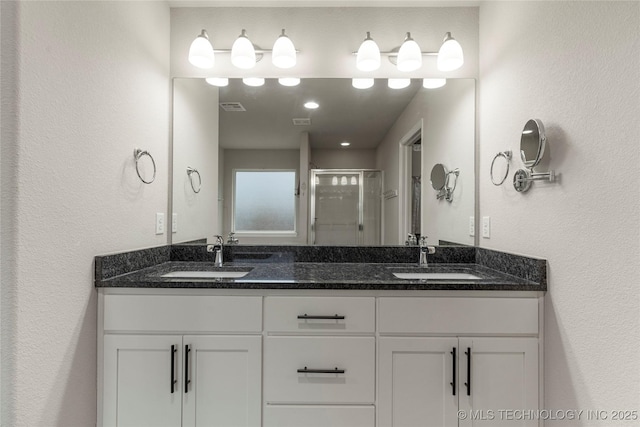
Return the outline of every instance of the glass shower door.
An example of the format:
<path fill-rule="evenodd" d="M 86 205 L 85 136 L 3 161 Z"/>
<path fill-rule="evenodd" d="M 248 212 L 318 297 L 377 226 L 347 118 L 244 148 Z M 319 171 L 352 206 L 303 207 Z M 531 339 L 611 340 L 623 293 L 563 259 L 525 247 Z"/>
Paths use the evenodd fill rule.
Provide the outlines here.
<path fill-rule="evenodd" d="M 380 171 L 343 170 L 311 170 L 311 243 L 315 245 L 371 245 L 380 243 Z M 376 174 L 378 174 L 372 185 L 366 186 Z"/>

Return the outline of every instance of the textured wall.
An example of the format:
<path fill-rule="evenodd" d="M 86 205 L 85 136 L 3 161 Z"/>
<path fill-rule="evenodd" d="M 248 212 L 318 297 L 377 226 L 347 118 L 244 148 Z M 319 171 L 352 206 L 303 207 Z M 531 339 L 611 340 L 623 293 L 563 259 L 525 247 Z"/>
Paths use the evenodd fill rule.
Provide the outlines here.
<path fill-rule="evenodd" d="M 160 2 L 2 2 L 2 56 L 3 64 L 2 99 L 10 108 L 2 118 L 3 281 L 2 286 L 2 330 L 3 344 L 2 425 L 19 427 L 47 426 L 84 427 L 96 424 L 96 297 L 92 272 L 93 255 L 164 244 L 167 235 L 154 235 L 155 212 L 166 212 L 170 91 L 169 68 L 169 6 Z M 159 170 L 153 185 L 143 185 L 134 171 L 133 152 L 135 146 L 152 152 Z"/>
<path fill-rule="evenodd" d="M 172 233 L 172 242 L 177 243 L 222 234 L 218 226 L 218 164 L 218 89 L 209 85 L 203 79 L 174 79 L 173 110 L 173 212 L 178 214 L 178 222 L 177 233 Z M 187 174 L 187 167 L 196 168 L 200 174 L 201 184 L 199 193 L 194 192 Z M 198 185 L 197 175 L 193 175 L 193 182 Z"/>
<path fill-rule="evenodd" d="M 480 246 L 543 257 L 549 261 L 549 287 L 545 309 L 545 372 L 546 392 L 545 407 L 611 410 L 615 408 L 631 410 L 640 407 L 640 282 L 639 161 L 638 136 L 640 132 L 640 48 L 638 34 L 640 23 L 640 2 L 492 2 L 482 4 L 480 11 L 480 156 L 479 175 L 481 215 L 491 216 L 492 235 L 490 240 L 480 238 Z M 558 183 L 535 183 L 527 194 L 518 194 L 510 184 L 495 188 L 488 179 L 491 159 L 499 150 L 519 150 L 519 134 L 529 118 L 540 118 L 547 128 L 549 155 L 540 171 L 549 166 L 562 174 Z M 523 167 L 517 155 L 511 168 Z M 615 422 L 608 420 L 595 425 L 610 426 Z M 573 425 L 591 425 L 584 421 Z M 550 422 L 546 425 L 568 425 Z"/>

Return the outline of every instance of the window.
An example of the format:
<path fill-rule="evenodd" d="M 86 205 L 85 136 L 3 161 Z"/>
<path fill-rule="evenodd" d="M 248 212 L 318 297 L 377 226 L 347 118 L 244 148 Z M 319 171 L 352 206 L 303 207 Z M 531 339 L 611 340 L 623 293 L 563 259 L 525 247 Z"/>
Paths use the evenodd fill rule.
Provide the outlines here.
<path fill-rule="evenodd" d="M 295 200 L 296 170 L 234 170 L 234 182 L 233 231 L 239 233 L 284 234 L 296 233 Z"/>

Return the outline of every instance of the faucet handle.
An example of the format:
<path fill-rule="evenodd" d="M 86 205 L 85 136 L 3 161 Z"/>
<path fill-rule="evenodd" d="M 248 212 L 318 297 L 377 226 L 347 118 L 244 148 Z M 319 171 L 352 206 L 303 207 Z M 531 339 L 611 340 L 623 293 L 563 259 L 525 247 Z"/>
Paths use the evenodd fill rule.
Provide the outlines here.
<path fill-rule="evenodd" d="M 419 242 L 419 246 L 422 246 L 420 247 L 426 246 L 427 242 L 427 240 L 428 236 L 424 236 L 424 235 L 420 237 Z"/>
<path fill-rule="evenodd" d="M 215 235 L 214 237 L 216 240 L 216 244 L 222 246 L 224 244 L 224 240 L 222 236 L 220 235 Z"/>

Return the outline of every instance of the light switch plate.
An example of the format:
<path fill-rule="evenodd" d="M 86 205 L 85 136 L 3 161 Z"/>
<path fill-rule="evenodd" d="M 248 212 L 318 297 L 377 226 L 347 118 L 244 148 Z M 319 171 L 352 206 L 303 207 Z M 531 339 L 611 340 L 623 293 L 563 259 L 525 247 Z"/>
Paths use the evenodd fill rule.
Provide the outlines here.
<path fill-rule="evenodd" d="M 485 238 L 490 238 L 491 232 L 490 216 L 486 216 L 484 218 L 483 216 L 482 231 L 482 237 Z"/>
<path fill-rule="evenodd" d="M 178 215 L 177 213 L 173 213 L 172 216 L 172 229 L 171 227 L 172 233 L 176 233 L 178 230 Z"/>
<path fill-rule="evenodd" d="M 156 213 L 156 233 L 154 234 L 159 235 L 164 234 L 165 227 L 164 214 L 165 213 Z"/>
<path fill-rule="evenodd" d="M 474 216 L 470 216 L 469 219 L 469 235 L 471 236 L 475 236 L 475 220 Z"/>

